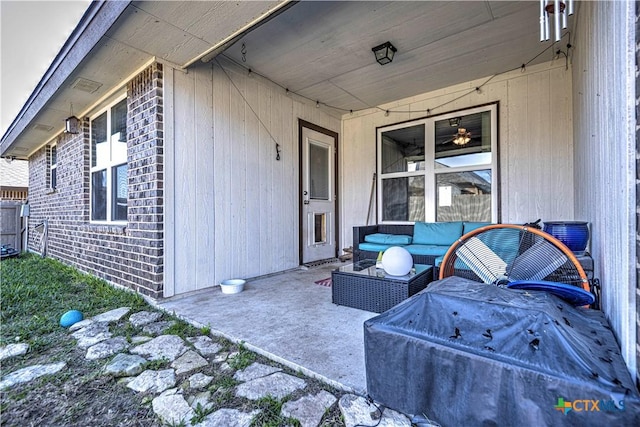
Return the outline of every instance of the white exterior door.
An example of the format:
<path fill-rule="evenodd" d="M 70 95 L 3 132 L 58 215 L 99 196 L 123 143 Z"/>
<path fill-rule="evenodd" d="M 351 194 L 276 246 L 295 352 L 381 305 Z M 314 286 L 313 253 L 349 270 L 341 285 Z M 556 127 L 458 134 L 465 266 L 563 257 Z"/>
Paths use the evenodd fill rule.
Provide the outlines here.
<path fill-rule="evenodd" d="M 336 142 L 334 137 L 303 127 L 302 132 L 302 176 L 301 213 L 302 262 L 306 263 L 336 257 L 336 241 L 335 218 L 336 203 L 335 196 L 335 152 Z"/>

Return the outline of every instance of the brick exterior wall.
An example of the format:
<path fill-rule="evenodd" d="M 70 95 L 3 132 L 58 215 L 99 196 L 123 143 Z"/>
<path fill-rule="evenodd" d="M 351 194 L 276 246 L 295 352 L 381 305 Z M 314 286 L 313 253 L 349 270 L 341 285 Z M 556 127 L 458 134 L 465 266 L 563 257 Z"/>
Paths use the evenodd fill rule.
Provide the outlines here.
<path fill-rule="evenodd" d="M 82 118 L 81 133 L 76 135 L 62 134 L 57 139 L 57 187 L 54 192 L 49 189 L 50 176 L 48 170 L 49 146 L 43 147 L 30 158 L 29 179 L 31 215 L 29 229 L 29 250 L 42 252 L 42 234 L 33 227 L 48 219 L 48 234 L 47 255 L 110 282 L 130 288 L 145 295 L 157 298 L 162 296 L 163 276 L 163 154 L 162 65 L 154 63 L 127 84 L 127 107 L 128 208 L 126 225 L 90 224 L 90 148 L 89 118 Z"/>

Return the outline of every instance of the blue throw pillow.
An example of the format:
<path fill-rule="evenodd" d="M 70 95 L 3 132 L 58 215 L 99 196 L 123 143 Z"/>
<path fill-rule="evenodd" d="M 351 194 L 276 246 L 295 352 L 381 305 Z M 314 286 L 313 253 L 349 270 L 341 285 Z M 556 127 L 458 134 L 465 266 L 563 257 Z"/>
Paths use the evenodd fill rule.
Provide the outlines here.
<path fill-rule="evenodd" d="M 455 222 L 442 222 L 432 223 L 416 222 L 414 228 L 413 243 L 415 244 L 430 245 L 438 245 L 449 246 L 462 236 L 462 232 L 463 226 L 462 222 L 457 221 Z"/>

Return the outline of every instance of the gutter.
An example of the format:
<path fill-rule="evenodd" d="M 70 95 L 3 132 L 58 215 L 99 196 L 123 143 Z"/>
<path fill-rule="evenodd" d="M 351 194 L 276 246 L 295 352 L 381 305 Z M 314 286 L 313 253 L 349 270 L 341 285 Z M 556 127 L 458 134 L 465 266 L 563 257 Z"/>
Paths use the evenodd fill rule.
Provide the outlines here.
<path fill-rule="evenodd" d="M 76 69 L 92 50 L 129 5 L 130 1 L 119 1 L 96 0 L 91 3 L 85 12 L 80 21 L 64 44 L 14 120 L 10 125 L 0 141 L 0 156 L 10 149 L 15 141 L 28 125 L 55 94 L 65 81 Z"/>

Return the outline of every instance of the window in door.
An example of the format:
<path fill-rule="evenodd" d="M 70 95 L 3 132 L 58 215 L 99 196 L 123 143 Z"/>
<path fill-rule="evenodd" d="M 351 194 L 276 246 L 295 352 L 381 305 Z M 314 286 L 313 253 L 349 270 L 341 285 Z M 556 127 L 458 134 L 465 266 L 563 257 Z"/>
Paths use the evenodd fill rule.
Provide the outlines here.
<path fill-rule="evenodd" d="M 123 222 L 127 220 L 128 182 L 127 177 L 128 170 L 127 157 L 126 127 L 127 107 L 126 98 L 117 102 L 96 116 L 91 121 L 91 220 L 102 222 Z"/>
<path fill-rule="evenodd" d="M 484 106 L 386 127 L 378 128 L 378 180 L 379 216 L 382 222 L 449 221 L 498 221 L 497 196 L 497 104 Z"/>

